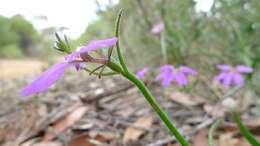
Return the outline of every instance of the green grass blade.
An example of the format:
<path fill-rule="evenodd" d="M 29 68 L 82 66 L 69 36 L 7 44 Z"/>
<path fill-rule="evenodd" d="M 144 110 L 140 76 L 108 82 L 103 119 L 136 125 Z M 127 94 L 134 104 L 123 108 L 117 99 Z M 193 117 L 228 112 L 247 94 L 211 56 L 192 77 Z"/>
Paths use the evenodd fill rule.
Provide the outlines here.
<path fill-rule="evenodd" d="M 219 120 L 216 120 L 212 126 L 210 128 L 208 136 L 208 146 L 214 146 L 214 134 L 217 129 L 222 121 L 222 119 L 217 119 Z"/>
<path fill-rule="evenodd" d="M 232 116 L 233 120 L 234 120 L 243 136 L 245 137 L 252 146 L 260 146 L 260 144 L 256 139 L 251 133 L 245 126 L 242 122 L 238 113 L 234 112 L 232 112 Z"/>

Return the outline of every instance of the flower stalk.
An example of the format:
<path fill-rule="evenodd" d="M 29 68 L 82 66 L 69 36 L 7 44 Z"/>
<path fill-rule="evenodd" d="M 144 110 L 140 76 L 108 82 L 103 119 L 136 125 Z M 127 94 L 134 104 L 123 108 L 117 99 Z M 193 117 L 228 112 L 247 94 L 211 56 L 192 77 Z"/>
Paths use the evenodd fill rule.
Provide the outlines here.
<path fill-rule="evenodd" d="M 163 57 L 164 64 L 167 64 L 168 62 L 167 49 L 165 39 L 164 33 L 162 32 L 160 36 L 160 41 L 161 49 Z"/>
<path fill-rule="evenodd" d="M 107 66 L 114 71 L 120 73 L 126 78 L 130 81 L 135 84 L 142 93 L 147 101 L 158 115 L 163 122 L 164 122 L 166 126 L 169 130 L 176 138 L 182 146 L 189 146 L 189 144 L 187 141 L 181 134 L 171 121 L 167 114 L 162 109 L 159 104 L 156 100 L 155 97 L 153 97 L 151 93 L 147 88 L 143 82 L 136 77 L 133 73 L 129 72 L 127 67 L 124 61 L 120 50 L 119 41 L 116 44 L 117 54 L 119 58 L 120 64 L 122 67 L 122 68 L 116 64 L 111 61 L 108 62 Z M 122 10 L 121 9 L 117 18 L 116 25 L 116 36 L 118 39 L 119 40 L 120 22 L 122 14 Z"/>
<path fill-rule="evenodd" d="M 176 138 L 180 143 L 183 146 L 189 146 L 189 144 L 186 140 L 177 129 L 171 121 L 167 114 L 164 112 L 156 100 L 155 97 L 153 97 L 151 93 L 147 88 L 144 83 L 140 80 L 133 74 L 130 72 L 124 72 L 121 68 L 121 67 L 114 63 L 110 61 L 107 65 L 109 68 L 116 72 L 118 72 L 120 73 L 126 78 L 137 86 L 153 109 L 158 115 L 163 122 L 164 122 L 166 126 L 169 130 Z"/>
<path fill-rule="evenodd" d="M 126 72 L 127 74 L 128 70 L 122 55 L 121 52 L 119 41 L 120 37 L 119 39 L 120 27 L 121 18 L 123 13 L 123 9 L 122 8 L 119 12 L 119 13 L 116 20 L 115 32 L 115 36 L 116 36 L 118 40 L 116 44 L 117 56 L 118 54 L 119 61 L 124 71 L 125 72 Z"/>
<path fill-rule="evenodd" d="M 189 144 L 186 140 L 180 133 L 171 121 L 167 114 L 164 112 L 156 100 L 152 95 L 143 82 L 136 78 L 136 76 L 131 73 L 128 73 L 124 75 L 128 80 L 132 82 L 137 86 L 144 96 L 145 98 L 149 103 L 153 109 L 158 115 L 160 118 L 165 124 L 171 133 L 172 134 L 173 134 L 180 143 L 183 146 L 189 146 Z"/>

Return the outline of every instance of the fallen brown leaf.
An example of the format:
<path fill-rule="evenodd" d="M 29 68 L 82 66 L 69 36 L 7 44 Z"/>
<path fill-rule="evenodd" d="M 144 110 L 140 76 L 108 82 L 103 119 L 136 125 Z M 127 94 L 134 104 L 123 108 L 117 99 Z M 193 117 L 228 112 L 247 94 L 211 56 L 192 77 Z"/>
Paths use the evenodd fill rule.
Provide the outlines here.
<path fill-rule="evenodd" d="M 192 140 L 192 146 L 208 146 L 207 140 L 208 130 L 208 129 L 203 129 L 201 130 L 196 134 Z"/>
<path fill-rule="evenodd" d="M 249 143 L 246 139 L 242 138 L 240 140 L 239 138 L 239 143 L 235 146 L 251 146 L 251 144 L 249 144 Z"/>
<path fill-rule="evenodd" d="M 218 104 L 217 105 L 205 104 L 203 107 L 204 111 L 213 116 L 214 117 L 224 117 L 227 111 L 227 109 L 222 106 Z"/>
<path fill-rule="evenodd" d="M 37 143 L 30 146 L 61 146 L 63 145 L 59 142 L 39 142 L 41 143 Z"/>
<path fill-rule="evenodd" d="M 151 127 L 153 122 L 153 117 L 151 116 L 147 117 L 142 117 L 137 120 L 133 125 L 133 126 L 137 127 L 141 127 L 139 128 L 130 127 L 129 126 L 126 130 L 123 137 L 123 143 L 126 144 L 131 141 L 135 141 L 139 139 L 139 137 L 145 133 L 145 129 L 147 129 Z M 141 128 L 145 128 L 144 129 L 141 129 Z"/>
<path fill-rule="evenodd" d="M 250 145 L 247 141 L 242 138 L 237 138 L 233 137 L 233 134 L 231 133 L 224 133 L 226 134 L 221 134 L 218 141 L 220 143 L 217 145 L 222 146 L 250 146 Z"/>
<path fill-rule="evenodd" d="M 173 92 L 170 97 L 172 100 L 182 105 L 187 106 L 193 106 L 204 103 L 205 101 L 205 100 L 199 97 L 192 97 L 189 95 L 185 93 L 181 92 Z"/>
<path fill-rule="evenodd" d="M 245 91 L 244 95 L 242 97 L 238 98 L 239 100 L 238 99 L 239 105 L 239 111 L 245 111 L 247 108 L 248 110 L 248 108 L 254 100 L 252 100 L 252 96 L 253 98 L 252 92 L 246 91 Z"/>
<path fill-rule="evenodd" d="M 68 146 L 95 146 L 97 145 L 93 143 L 95 143 L 102 144 L 100 143 L 105 142 L 109 140 L 107 139 L 103 136 L 99 134 L 95 135 L 95 137 L 91 137 L 91 136 L 87 134 L 83 134 L 78 136 L 77 136 L 73 138 L 68 142 Z"/>
<path fill-rule="evenodd" d="M 91 131 L 87 134 L 93 139 L 95 139 L 101 142 L 106 142 L 113 139 L 121 137 L 118 135 L 117 137 L 116 133 L 115 133 L 111 131 Z"/>
<path fill-rule="evenodd" d="M 175 144 L 169 144 L 166 146 L 179 146 L 181 145 L 177 143 Z"/>
<path fill-rule="evenodd" d="M 260 127 L 260 117 L 255 117 L 257 118 L 251 118 L 243 121 L 243 122 L 247 127 L 248 128 L 253 129 L 259 127 Z"/>
<path fill-rule="evenodd" d="M 221 134 L 219 138 L 219 146 L 235 146 L 236 144 L 237 142 L 238 144 L 238 139 L 234 139 L 232 134 L 230 133 L 224 133 L 226 134 Z"/>
<path fill-rule="evenodd" d="M 64 131 L 71 126 L 80 119 L 86 112 L 88 107 L 80 106 L 63 118 L 55 122 L 54 125 L 49 128 L 48 129 L 44 135 L 42 141 L 49 141 L 53 139 L 62 132 Z"/>
<path fill-rule="evenodd" d="M 84 135 L 80 135 L 73 138 L 69 141 L 68 146 L 95 146 L 95 145 L 89 142 L 90 136 L 86 135 L 88 134 L 82 134 Z"/>

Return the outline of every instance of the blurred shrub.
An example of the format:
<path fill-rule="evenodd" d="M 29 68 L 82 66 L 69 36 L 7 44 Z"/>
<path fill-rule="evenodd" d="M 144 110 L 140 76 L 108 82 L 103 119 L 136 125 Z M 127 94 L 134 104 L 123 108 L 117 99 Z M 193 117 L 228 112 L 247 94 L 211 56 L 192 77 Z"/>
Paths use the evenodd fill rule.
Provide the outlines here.
<path fill-rule="evenodd" d="M 143 0 L 122 0 L 115 6 L 110 6 L 98 12 L 99 19 L 91 24 L 79 40 L 80 43 L 85 43 L 85 41 L 96 38 L 104 38 L 113 35 L 114 25 L 115 15 L 120 8 L 124 8 L 124 13 L 121 36 L 121 40 L 124 51 L 124 55 L 132 60 L 126 63 L 138 68 L 148 65 L 155 65 L 162 64 L 162 58 L 160 42 L 160 37 L 149 33 L 152 25 L 161 21 L 165 23 L 165 33 L 166 45 L 168 52 L 168 63 L 177 65 L 184 64 L 189 64 L 196 67 L 201 67 L 208 70 L 218 63 L 241 64 L 246 64 L 255 68 L 260 65 L 260 42 L 258 38 L 260 37 L 260 15 L 259 11 L 260 7 L 260 0 L 215 0 L 211 9 L 207 12 L 196 11 L 196 2 L 192 0 L 151 0 L 147 1 Z"/>
<path fill-rule="evenodd" d="M 17 43 L 19 38 L 18 37 L 18 36 L 11 28 L 9 20 L 7 18 L 0 16 L 0 47 L 11 44 L 15 44 Z"/>
<path fill-rule="evenodd" d="M 23 50 L 24 53 L 29 54 L 30 54 L 30 50 L 29 50 L 31 46 L 33 46 L 35 42 L 39 39 L 39 37 L 36 30 L 34 28 L 32 24 L 26 20 L 25 19 L 24 17 L 20 15 L 15 15 L 17 16 L 13 16 L 10 20 L 10 29 L 16 33 L 19 37 L 19 41 L 18 43 L 19 47 Z"/>
<path fill-rule="evenodd" d="M 11 45 L 7 45 L 1 48 L 0 49 L 0 56 L 8 58 L 13 57 L 22 57 L 23 55 L 23 53 L 22 53 L 20 48 L 16 45 L 14 44 L 9 44 Z"/>
<path fill-rule="evenodd" d="M 18 54 L 22 55 L 29 55 L 33 54 L 35 46 L 37 41 L 41 39 L 39 35 L 31 23 L 24 18 L 24 17 L 20 15 L 16 15 L 11 18 L 6 18 L 2 16 L 0 16 L 0 53 L 1 57 L 2 55 L 10 57 L 13 55 L 16 55 L 12 57 L 16 57 Z"/>

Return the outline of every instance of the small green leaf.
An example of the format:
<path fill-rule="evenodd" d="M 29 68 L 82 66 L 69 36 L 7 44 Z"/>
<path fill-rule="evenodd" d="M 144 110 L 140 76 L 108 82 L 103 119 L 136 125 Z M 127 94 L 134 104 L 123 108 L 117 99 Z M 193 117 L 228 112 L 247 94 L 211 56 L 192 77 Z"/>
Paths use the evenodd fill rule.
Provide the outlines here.
<path fill-rule="evenodd" d="M 68 39 L 66 35 L 64 35 L 64 42 L 56 32 L 55 34 L 57 41 L 55 43 L 55 47 L 54 48 L 59 51 L 67 53 L 71 53 L 71 49 Z"/>
<path fill-rule="evenodd" d="M 123 9 L 121 9 L 118 14 L 117 19 L 116 17 L 115 30 L 115 35 L 117 38 L 118 39 L 116 45 L 116 49 L 118 57 L 120 64 L 122 67 L 124 72 L 127 72 L 125 73 L 129 72 L 123 57 L 121 53 L 120 44 L 119 45 L 120 35 L 120 28 L 121 18 L 123 13 Z"/>

